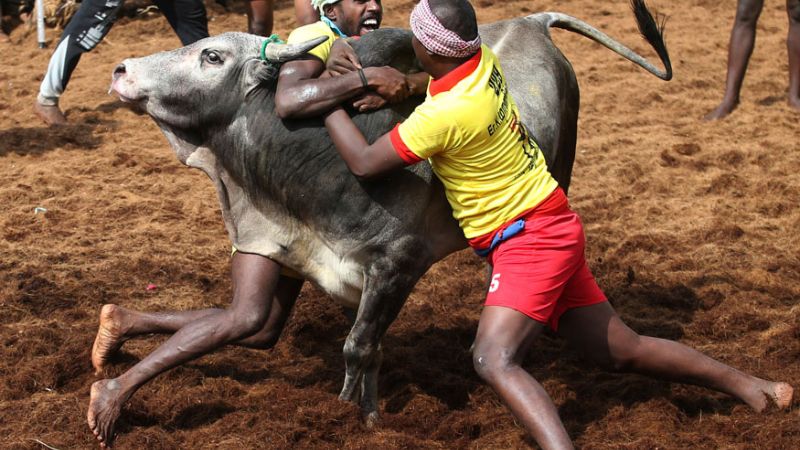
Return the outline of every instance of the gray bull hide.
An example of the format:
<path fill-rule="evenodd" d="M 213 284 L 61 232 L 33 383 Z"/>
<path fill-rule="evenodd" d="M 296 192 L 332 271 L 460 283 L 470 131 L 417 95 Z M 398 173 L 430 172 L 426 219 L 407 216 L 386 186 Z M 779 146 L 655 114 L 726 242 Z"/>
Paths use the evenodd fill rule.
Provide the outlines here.
<path fill-rule="evenodd" d="M 115 71 L 112 87 L 123 100 L 139 104 L 157 122 L 183 164 L 205 171 L 216 187 L 225 224 L 232 243 L 241 251 L 264 255 L 296 271 L 343 304 L 359 311 L 343 348 L 346 374 L 340 397 L 351 401 L 360 394 L 361 407 L 371 420 L 377 417 L 377 374 L 381 358 L 380 341 L 419 278 L 435 262 L 467 245 L 453 217 L 441 184 L 424 162 L 392 173 L 377 181 L 360 181 L 352 176 L 332 145 L 321 120 L 280 121 L 274 113 L 274 91 L 278 64 L 259 60 L 260 37 L 241 33 L 226 33 L 176 50 L 124 61 Z M 667 80 L 672 74 L 660 31 L 641 1 L 634 7 L 640 29 L 667 68 L 663 73 L 636 54 L 581 21 L 559 13 L 543 13 L 482 26 L 479 33 L 502 61 L 512 95 L 524 121 L 546 154 L 548 164 L 564 189 L 568 187 L 574 155 L 578 109 L 578 87 L 572 68 L 550 39 L 549 26 L 580 32 Z M 411 46 L 407 30 L 378 30 L 353 43 L 363 63 L 373 65 L 407 62 Z M 412 110 L 416 103 L 409 103 L 353 117 L 370 142 L 385 133 Z M 281 49 L 279 59 L 289 58 L 297 51 Z"/>

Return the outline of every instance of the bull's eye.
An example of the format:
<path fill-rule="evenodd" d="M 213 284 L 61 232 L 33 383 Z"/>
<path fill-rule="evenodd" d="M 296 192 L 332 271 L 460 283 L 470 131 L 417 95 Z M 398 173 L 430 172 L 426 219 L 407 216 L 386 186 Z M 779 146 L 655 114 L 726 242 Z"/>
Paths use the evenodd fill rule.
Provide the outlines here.
<path fill-rule="evenodd" d="M 223 63 L 223 61 L 220 55 L 215 51 L 205 51 L 203 56 L 205 61 L 211 64 L 218 65 Z"/>

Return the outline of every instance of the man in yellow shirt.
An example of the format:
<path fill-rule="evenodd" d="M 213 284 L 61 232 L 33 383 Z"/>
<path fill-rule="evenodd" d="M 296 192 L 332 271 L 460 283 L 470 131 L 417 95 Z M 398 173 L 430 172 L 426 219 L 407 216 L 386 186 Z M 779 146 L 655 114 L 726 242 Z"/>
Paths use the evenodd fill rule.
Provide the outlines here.
<path fill-rule="evenodd" d="M 593 361 L 612 370 L 635 372 L 703 386 L 734 396 L 760 412 L 772 401 L 781 409 L 790 406 L 794 389 L 787 383 L 767 381 L 741 372 L 676 342 L 638 335 L 624 324 L 597 285 L 586 264 L 581 219 L 570 208 L 566 197 L 550 174 L 538 146 L 520 122 L 516 106 L 509 94 L 501 66 L 489 48 L 481 45 L 474 11 L 467 0 L 421 0 L 411 14 L 414 51 L 423 68 L 432 76 L 425 101 L 405 121 L 370 145 L 345 111 L 338 108 L 326 116 L 325 124 L 342 158 L 356 177 L 369 178 L 427 159 L 442 182 L 456 218 L 474 250 L 487 258 L 493 270 L 474 345 L 473 360 L 477 372 L 497 393 L 542 448 L 573 448 L 553 402 L 540 384 L 520 366 L 523 358 L 546 326 L 557 332 Z"/>

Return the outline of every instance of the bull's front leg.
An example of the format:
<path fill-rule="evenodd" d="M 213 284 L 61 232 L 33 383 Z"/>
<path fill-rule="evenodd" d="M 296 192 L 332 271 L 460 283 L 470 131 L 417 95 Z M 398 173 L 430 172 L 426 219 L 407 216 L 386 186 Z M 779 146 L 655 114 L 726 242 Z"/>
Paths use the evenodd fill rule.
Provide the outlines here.
<path fill-rule="evenodd" d="M 413 286 L 396 286 L 392 289 L 386 289 L 385 279 L 371 278 L 368 282 L 359 309 L 357 317 L 345 342 L 343 350 L 346 371 L 344 383 L 339 399 L 350 401 L 358 401 L 368 426 L 374 425 L 378 419 L 378 383 L 377 379 L 382 357 L 380 342 L 389 326 L 398 314 Z M 383 285 L 381 289 L 373 289 L 377 285 Z"/>
<path fill-rule="evenodd" d="M 355 401 L 360 391 L 359 402 L 368 427 L 373 425 L 379 420 L 378 407 L 378 374 L 382 358 L 381 341 L 387 330 L 396 317 L 416 282 L 429 265 L 421 258 L 412 263 L 410 257 L 404 262 L 382 258 L 369 268 L 357 316 L 343 348 L 346 370 L 344 385 L 340 395 L 340 400 Z"/>

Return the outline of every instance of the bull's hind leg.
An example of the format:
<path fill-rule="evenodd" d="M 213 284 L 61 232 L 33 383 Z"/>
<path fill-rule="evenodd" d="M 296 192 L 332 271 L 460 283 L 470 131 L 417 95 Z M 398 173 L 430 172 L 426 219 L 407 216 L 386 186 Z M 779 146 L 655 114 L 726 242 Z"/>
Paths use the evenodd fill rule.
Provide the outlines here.
<path fill-rule="evenodd" d="M 373 425 L 378 419 L 378 406 L 377 379 L 382 357 L 380 342 L 388 328 L 396 317 L 416 282 L 430 265 L 424 257 L 413 260 L 409 257 L 401 261 L 383 257 L 368 269 L 362 298 L 355 322 L 345 342 L 343 350 L 346 368 L 344 385 L 340 395 L 341 400 L 355 401 L 360 392 L 359 402 L 368 425 Z"/>

